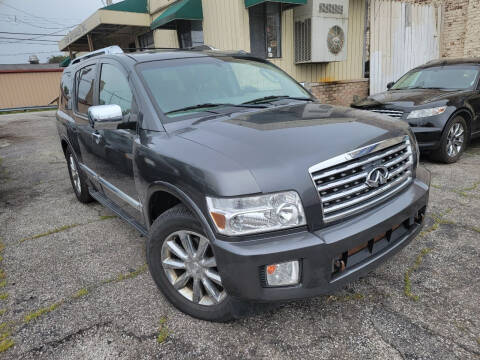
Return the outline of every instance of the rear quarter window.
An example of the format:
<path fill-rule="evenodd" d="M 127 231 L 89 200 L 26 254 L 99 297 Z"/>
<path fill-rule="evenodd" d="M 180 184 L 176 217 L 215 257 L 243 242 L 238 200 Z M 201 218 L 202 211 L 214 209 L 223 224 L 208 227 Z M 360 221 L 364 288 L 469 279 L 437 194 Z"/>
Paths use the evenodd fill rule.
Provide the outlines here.
<path fill-rule="evenodd" d="M 71 102 L 73 87 L 73 77 L 71 72 L 64 72 L 61 79 L 60 98 L 60 102 L 61 108 L 68 110 L 72 109 Z"/>

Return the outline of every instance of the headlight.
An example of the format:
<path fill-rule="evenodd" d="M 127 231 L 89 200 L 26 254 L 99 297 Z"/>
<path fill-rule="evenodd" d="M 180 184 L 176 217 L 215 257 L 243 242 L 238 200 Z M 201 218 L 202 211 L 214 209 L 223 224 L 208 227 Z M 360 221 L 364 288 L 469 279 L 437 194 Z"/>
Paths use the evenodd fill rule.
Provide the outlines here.
<path fill-rule="evenodd" d="M 428 117 L 432 116 L 439 115 L 445 112 L 447 108 L 446 106 L 442 106 L 442 107 L 431 108 L 412 111 L 408 116 L 407 119 L 411 119 Z"/>
<path fill-rule="evenodd" d="M 306 224 L 304 210 L 299 195 L 294 191 L 287 191 L 278 193 L 256 196 L 232 198 L 213 198 L 207 197 L 207 204 L 210 215 L 214 222 L 219 233 L 227 235 L 241 235 L 257 233 L 290 228 L 300 226 Z"/>

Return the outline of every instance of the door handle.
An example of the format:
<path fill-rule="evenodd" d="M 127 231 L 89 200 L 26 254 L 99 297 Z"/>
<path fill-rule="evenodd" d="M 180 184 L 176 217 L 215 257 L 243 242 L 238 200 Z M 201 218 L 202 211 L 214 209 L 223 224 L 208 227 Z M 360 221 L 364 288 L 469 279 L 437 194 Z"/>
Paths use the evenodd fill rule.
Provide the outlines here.
<path fill-rule="evenodd" d="M 94 138 L 96 143 L 99 144 L 101 140 L 102 136 L 100 133 L 92 133 L 92 135 Z"/>

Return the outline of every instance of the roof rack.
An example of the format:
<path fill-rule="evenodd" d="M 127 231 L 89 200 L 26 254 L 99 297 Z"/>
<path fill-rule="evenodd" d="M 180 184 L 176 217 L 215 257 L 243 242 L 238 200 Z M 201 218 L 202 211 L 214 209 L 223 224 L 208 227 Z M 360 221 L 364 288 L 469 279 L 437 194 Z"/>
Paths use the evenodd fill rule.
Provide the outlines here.
<path fill-rule="evenodd" d="M 70 65 L 73 65 L 85 60 L 95 56 L 113 54 L 122 54 L 124 53 L 122 49 L 118 46 L 116 45 L 112 45 L 114 46 L 111 46 L 90 52 L 84 55 L 74 59 L 71 61 Z"/>

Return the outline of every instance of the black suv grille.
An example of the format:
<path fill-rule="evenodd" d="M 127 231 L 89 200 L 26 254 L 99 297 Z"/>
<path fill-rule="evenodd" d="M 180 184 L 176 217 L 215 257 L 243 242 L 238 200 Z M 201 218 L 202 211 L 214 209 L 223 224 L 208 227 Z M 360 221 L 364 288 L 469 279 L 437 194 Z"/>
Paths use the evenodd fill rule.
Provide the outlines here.
<path fill-rule="evenodd" d="M 404 136 L 388 140 L 338 156 L 310 168 L 310 173 L 321 198 L 323 208 L 324 222 L 330 222 L 344 218 L 372 207 L 395 194 L 410 183 L 412 179 L 413 154 L 409 136 Z M 383 175 L 379 180 L 373 170 L 382 168 L 380 174 Z M 378 180 L 369 185 L 366 180 L 370 173 L 370 180 Z"/>

